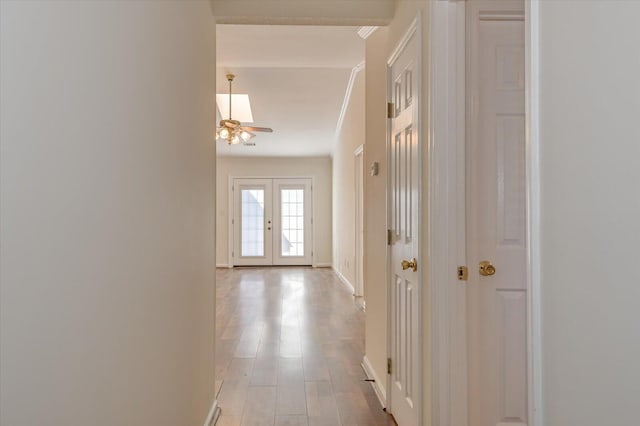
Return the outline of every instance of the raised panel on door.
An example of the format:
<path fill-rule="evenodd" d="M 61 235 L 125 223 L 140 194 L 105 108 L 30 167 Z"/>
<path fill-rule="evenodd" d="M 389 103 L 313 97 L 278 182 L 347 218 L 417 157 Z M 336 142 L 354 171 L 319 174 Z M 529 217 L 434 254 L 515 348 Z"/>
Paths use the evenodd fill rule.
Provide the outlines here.
<path fill-rule="evenodd" d="M 522 1 L 492 1 L 469 2 L 469 39 L 468 98 L 469 102 L 468 163 L 468 257 L 469 265 L 468 298 L 469 426 L 523 426 L 528 424 L 527 365 L 527 312 L 525 222 L 525 93 L 524 10 Z M 480 275 L 478 263 L 489 260 L 495 268 L 495 275 Z"/>
<path fill-rule="evenodd" d="M 402 260 L 419 262 L 419 237 L 417 225 L 419 214 L 419 172 L 418 168 L 419 150 L 417 96 L 416 79 L 418 58 L 416 37 L 414 33 L 394 62 L 390 64 L 390 86 L 389 91 L 393 105 L 394 118 L 390 119 L 390 132 L 388 144 L 389 184 L 389 228 L 391 233 L 389 294 L 390 298 L 390 351 L 391 367 L 389 400 L 390 410 L 399 426 L 419 425 L 420 384 L 421 378 L 419 370 L 419 272 L 411 268 L 403 269 Z"/>
<path fill-rule="evenodd" d="M 233 221 L 234 247 L 233 252 L 234 264 L 239 266 L 248 265 L 269 265 L 273 264 L 272 251 L 272 179 L 234 179 L 232 188 L 233 192 L 234 207 L 233 212 L 234 216 Z"/>
<path fill-rule="evenodd" d="M 274 199 L 273 203 L 274 209 L 274 246 L 273 265 L 312 265 L 312 186 L 311 179 L 273 179 Z"/>

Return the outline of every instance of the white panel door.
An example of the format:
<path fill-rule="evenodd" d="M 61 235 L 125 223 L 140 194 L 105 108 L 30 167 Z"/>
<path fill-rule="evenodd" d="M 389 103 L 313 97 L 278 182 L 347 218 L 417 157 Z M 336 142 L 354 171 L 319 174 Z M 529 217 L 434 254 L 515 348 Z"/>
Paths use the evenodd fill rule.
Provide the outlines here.
<path fill-rule="evenodd" d="M 523 2 L 519 1 L 469 1 L 468 18 L 469 39 L 468 97 L 469 103 L 468 160 L 468 247 L 469 277 L 467 294 L 468 303 L 469 425 L 474 426 L 523 426 L 528 424 L 527 365 L 527 317 L 525 213 L 525 60 Z M 481 270 L 480 262 L 491 263 Z"/>
<path fill-rule="evenodd" d="M 234 245 L 233 253 L 234 265 L 273 265 L 272 249 L 273 245 L 272 206 L 272 179 L 234 179 L 233 185 L 234 215 L 233 223 Z"/>
<path fill-rule="evenodd" d="M 403 262 L 419 262 L 419 241 L 418 224 L 420 207 L 418 161 L 419 157 L 417 116 L 418 92 L 416 87 L 418 58 L 416 36 L 415 32 L 395 61 L 390 64 L 390 99 L 393 104 L 394 116 L 390 121 L 390 132 L 388 144 L 389 178 L 389 195 L 390 263 L 390 313 L 391 367 L 389 408 L 399 426 L 411 426 L 420 424 L 418 417 L 419 392 L 421 378 L 418 370 L 419 360 L 419 270 Z"/>
<path fill-rule="evenodd" d="M 274 214 L 273 265 L 312 265 L 312 259 L 312 192 L 312 186 L 311 179 L 273 179 L 274 197 Z"/>

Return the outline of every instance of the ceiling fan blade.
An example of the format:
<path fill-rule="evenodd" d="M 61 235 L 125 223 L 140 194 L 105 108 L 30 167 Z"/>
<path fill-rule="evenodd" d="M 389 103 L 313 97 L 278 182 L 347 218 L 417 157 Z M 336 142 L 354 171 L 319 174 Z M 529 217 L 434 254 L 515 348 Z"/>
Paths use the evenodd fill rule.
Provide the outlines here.
<path fill-rule="evenodd" d="M 245 131 L 252 132 L 273 132 L 273 129 L 264 127 L 263 127 L 243 126 L 242 127 Z"/>

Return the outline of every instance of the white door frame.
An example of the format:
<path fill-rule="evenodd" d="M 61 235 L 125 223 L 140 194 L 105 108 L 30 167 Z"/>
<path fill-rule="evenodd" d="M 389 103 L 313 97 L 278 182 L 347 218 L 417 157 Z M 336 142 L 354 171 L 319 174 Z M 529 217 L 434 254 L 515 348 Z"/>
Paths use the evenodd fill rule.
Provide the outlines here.
<path fill-rule="evenodd" d="M 423 169 L 424 144 L 428 142 L 423 131 L 422 118 L 423 111 L 422 70 L 423 48 L 422 37 L 422 15 L 419 10 L 417 14 L 387 60 L 386 68 L 387 74 L 387 102 L 392 102 L 393 98 L 391 66 L 410 41 L 413 35 L 416 39 L 418 55 L 416 63 L 416 75 L 414 79 L 418 96 L 414 111 L 413 124 L 416 128 L 420 139 L 417 145 L 417 163 L 420 176 L 417 181 L 418 203 L 420 214 L 416 226 L 420 241 L 416 257 L 419 267 L 418 282 L 416 290 L 416 296 L 419 301 L 424 300 L 423 286 L 430 275 L 431 265 L 427 264 L 424 247 L 426 242 L 423 236 L 424 225 L 422 220 L 424 204 L 423 183 L 425 176 Z M 415 399 L 418 421 L 423 421 L 424 380 L 423 321 L 424 305 L 420 302 L 418 305 L 418 342 L 416 342 L 418 350 L 417 376 L 419 379 L 418 394 Z M 392 328 L 391 307 L 392 296 L 390 290 L 391 275 L 393 271 L 391 264 L 391 246 L 387 245 L 386 255 L 387 275 L 385 282 L 387 290 L 387 358 L 391 358 L 392 348 L 391 332 Z M 391 228 L 389 221 L 391 216 L 391 202 L 389 198 L 391 193 L 391 176 L 387 172 L 386 196 L 387 234 Z M 386 407 L 393 415 L 393 403 L 391 395 L 392 378 L 390 374 L 386 374 Z M 387 118 L 386 153 L 386 164 L 390 164 L 391 127 Z"/>
<path fill-rule="evenodd" d="M 234 256 L 232 255 L 234 250 L 234 226 L 233 222 L 235 213 L 234 208 L 234 193 L 233 188 L 235 179 L 311 179 L 311 203 L 312 221 L 311 236 L 312 258 L 312 267 L 316 267 L 316 245 L 315 241 L 316 229 L 316 223 L 315 219 L 316 215 L 315 190 L 315 177 L 311 176 L 242 176 L 236 176 L 228 175 L 228 199 L 227 203 L 228 221 L 228 250 L 227 254 L 228 258 L 228 268 L 234 268 Z"/>
<path fill-rule="evenodd" d="M 438 0 L 431 3 L 430 20 L 429 137 L 427 152 L 429 176 L 427 192 L 428 198 L 427 243 L 431 267 L 428 311 L 430 321 L 432 424 L 443 426 L 467 426 L 466 325 L 466 295 L 464 282 L 458 280 L 456 274 L 457 266 L 466 265 L 465 252 L 465 193 L 458 188 L 465 188 L 465 112 L 466 2 L 457 0 Z M 540 218 L 539 118 L 539 0 L 525 0 L 526 86 L 526 182 L 527 270 L 528 318 L 527 322 L 529 419 L 531 426 L 542 426 L 541 341 Z"/>
<path fill-rule="evenodd" d="M 364 213 L 362 209 L 364 205 L 360 206 L 360 197 L 364 197 L 364 144 L 357 146 L 354 152 L 354 173 L 360 172 L 360 178 L 356 176 L 354 180 L 356 198 L 355 207 L 355 234 L 354 232 L 356 266 L 355 293 L 356 296 L 364 297 L 364 287 L 363 272 L 364 268 L 363 245 L 363 236 L 360 232 L 362 226 L 363 228 Z M 361 167 L 358 166 L 361 162 Z"/>

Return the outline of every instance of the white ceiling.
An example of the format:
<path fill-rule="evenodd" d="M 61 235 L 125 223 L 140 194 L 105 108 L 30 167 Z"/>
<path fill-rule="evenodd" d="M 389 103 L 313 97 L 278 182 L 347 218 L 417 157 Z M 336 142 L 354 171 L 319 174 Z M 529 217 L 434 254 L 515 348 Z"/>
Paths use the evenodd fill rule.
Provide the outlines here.
<path fill-rule="evenodd" d="M 344 27 L 261 25 L 217 25 L 217 67 L 308 68 L 352 68 L 364 59 L 364 41 L 357 34 L 358 27 Z"/>
<path fill-rule="evenodd" d="M 351 69 L 364 59 L 364 41 L 357 34 L 357 27 L 274 26 L 236 25 L 217 25 L 217 83 L 218 93 L 227 93 L 229 87 L 224 74 L 231 72 L 236 75 L 233 86 L 234 93 L 247 93 L 250 98 L 254 121 L 253 125 L 273 128 L 275 133 L 260 133 L 252 140 L 257 146 L 230 145 L 217 141 L 217 155 L 250 156 L 317 156 L 330 155 L 333 149 L 336 127 L 347 87 Z"/>

